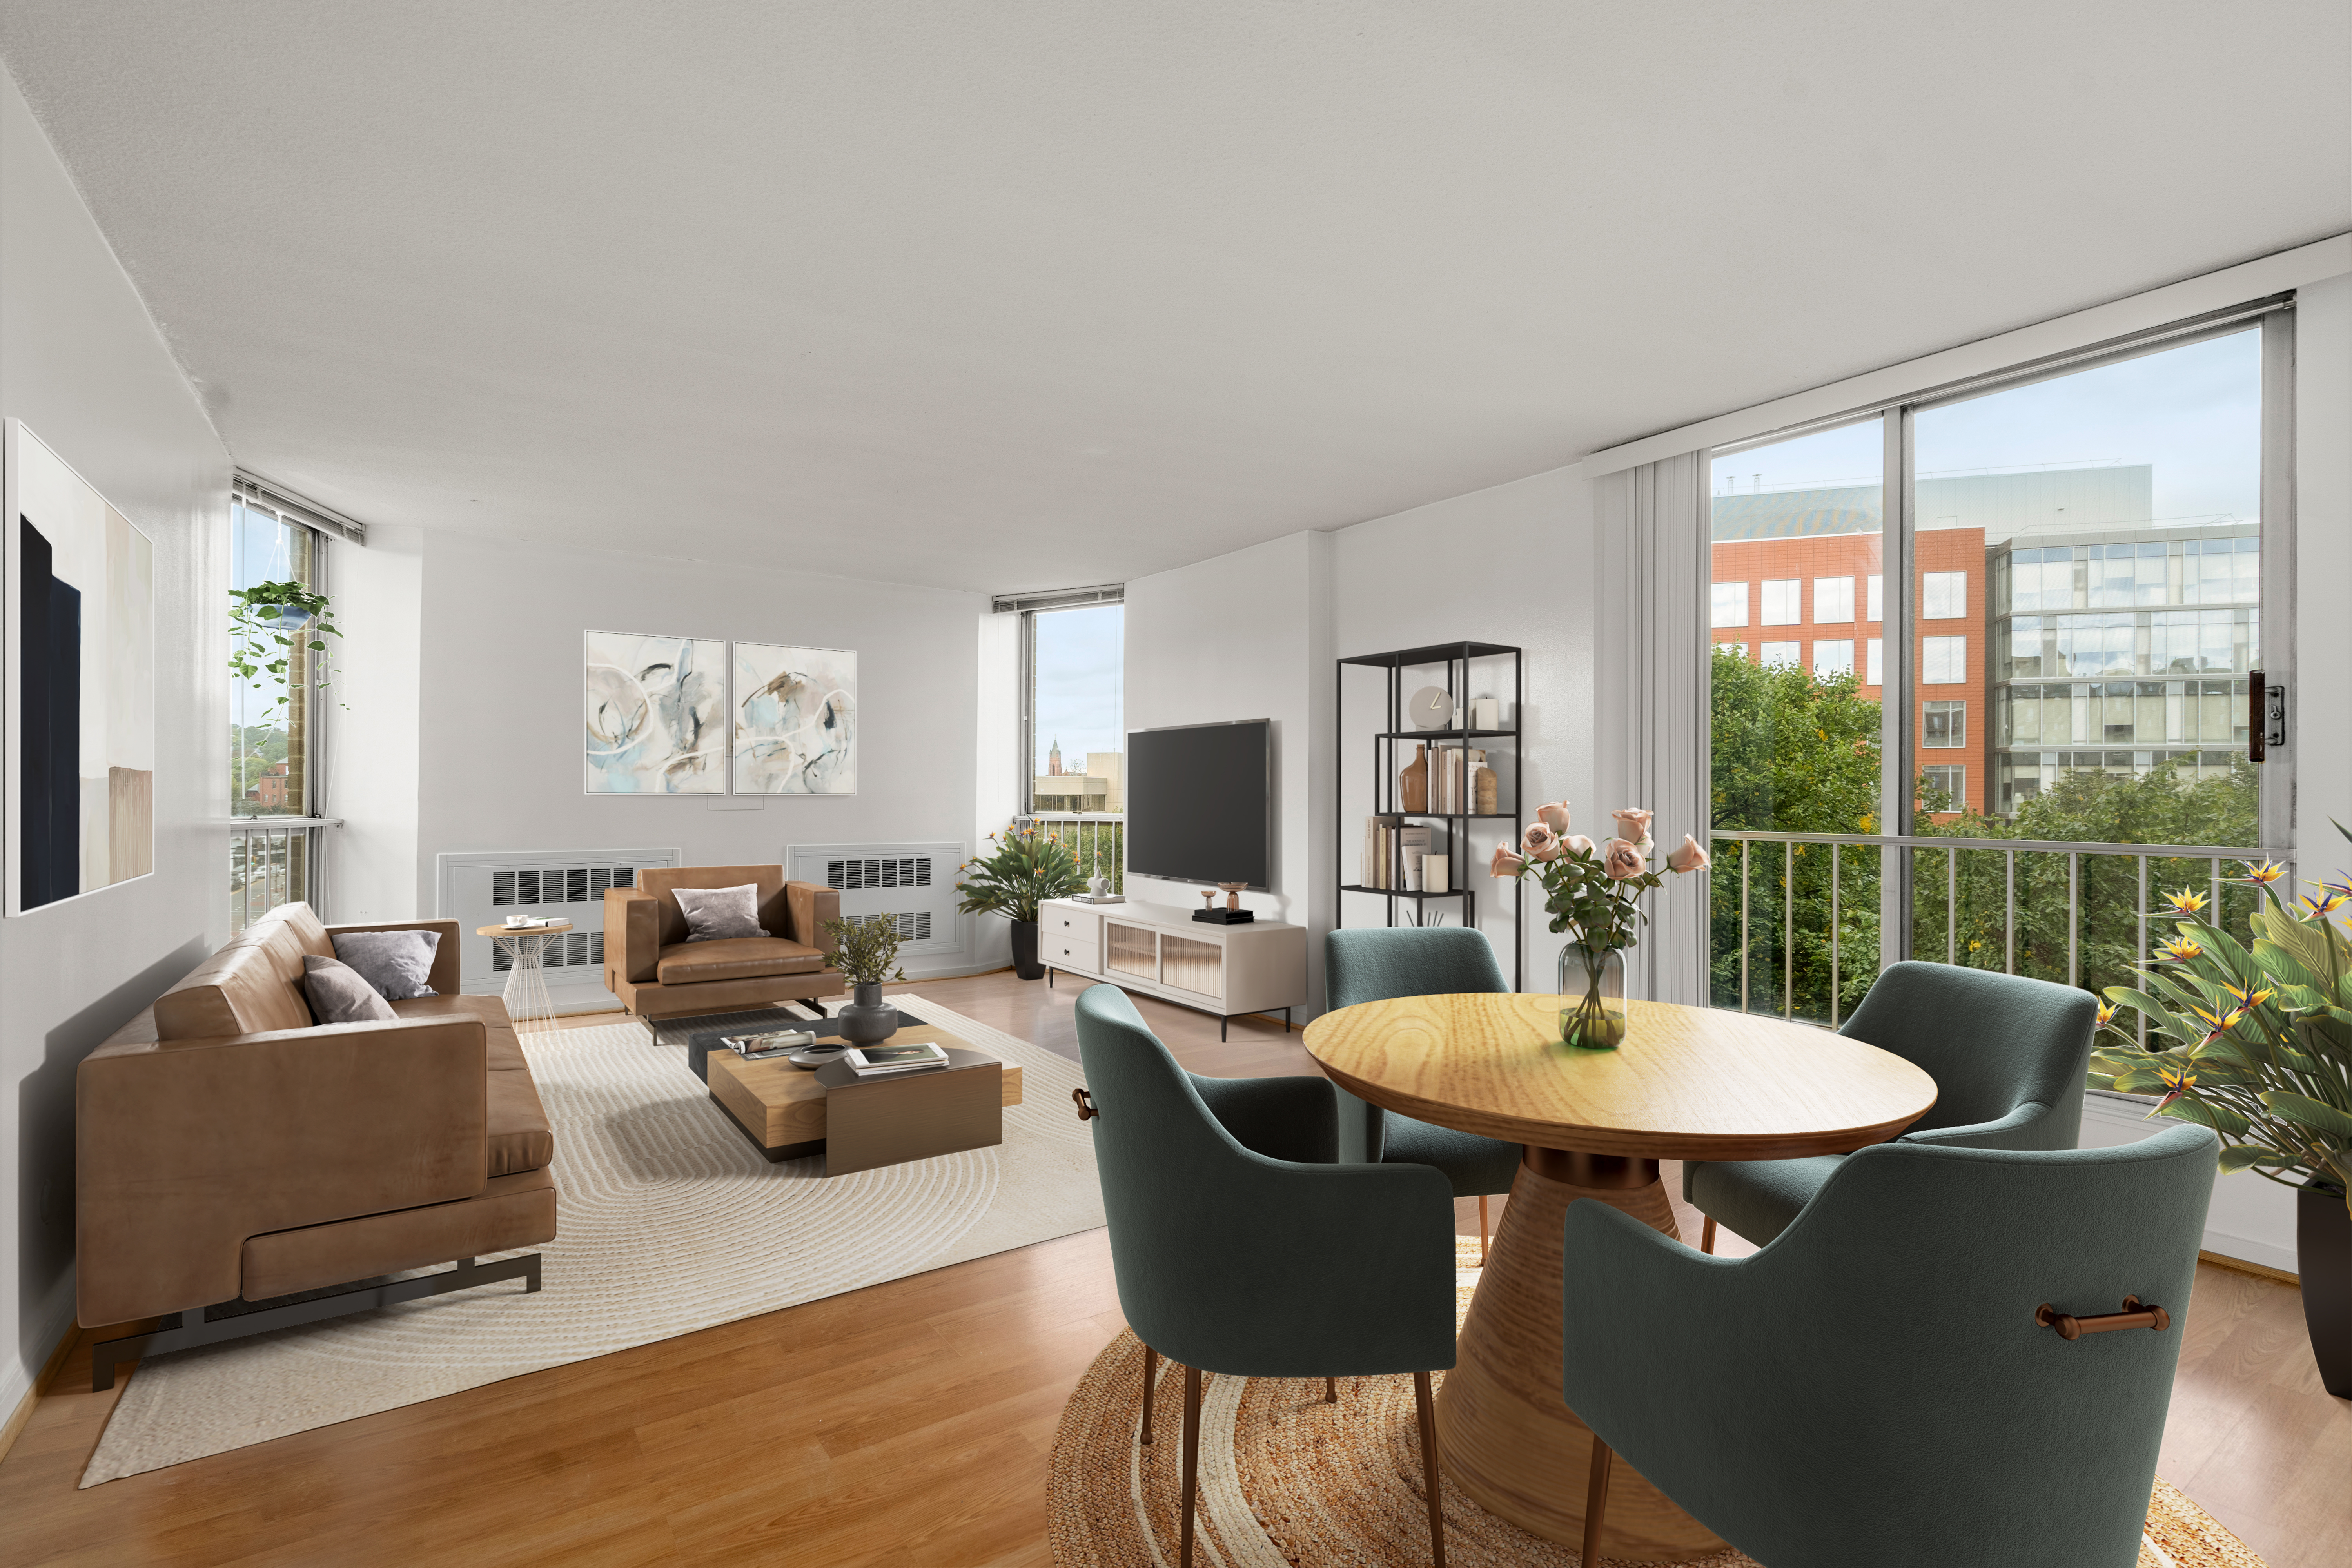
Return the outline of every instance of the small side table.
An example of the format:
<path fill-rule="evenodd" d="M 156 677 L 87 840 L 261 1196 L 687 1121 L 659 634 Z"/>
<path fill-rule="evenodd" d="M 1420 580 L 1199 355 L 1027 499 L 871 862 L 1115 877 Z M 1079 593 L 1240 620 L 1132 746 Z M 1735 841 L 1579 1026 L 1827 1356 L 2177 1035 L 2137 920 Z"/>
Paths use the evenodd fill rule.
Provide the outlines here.
<path fill-rule="evenodd" d="M 545 982 L 541 959 L 547 945 L 572 930 L 571 922 L 565 921 L 527 928 L 510 928 L 501 924 L 478 927 L 476 934 L 491 939 L 497 946 L 511 955 L 511 963 L 502 994 L 510 1018 L 519 1028 L 528 1020 L 551 1019 L 554 1016 L 552 1002 Z"/>

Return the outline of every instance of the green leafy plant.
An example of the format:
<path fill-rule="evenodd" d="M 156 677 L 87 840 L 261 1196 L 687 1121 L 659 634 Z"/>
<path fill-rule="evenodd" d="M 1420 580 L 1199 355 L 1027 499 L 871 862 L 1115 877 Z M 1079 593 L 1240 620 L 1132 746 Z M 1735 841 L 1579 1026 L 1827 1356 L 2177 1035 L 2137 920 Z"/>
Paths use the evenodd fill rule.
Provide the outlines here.
<path fill-rule="evenodd" d="M 239 679 L 276 689 L 261 717 L 264 722 L 286 705 L 289 692 L 291 671 L 298 649 L 322 655 L 329 649 L 324 636 L 342 637 L 334 624 L 330 596 L 293 581 L 268 582 L 232 591 L 230 668 Z M 315 689 L 323 689 L 331 682 L 323 658 L 314 679 Z"/>
<path fill-rule="evenodd" d="M 836 942 L 834 963 L 842 974 L 856 984 L 903 982 L 908 978 L 896 961 L 903 940 L 894 918 L 887 915 L 868 919 L 830 920 L 823 922 L 822 930 Z"/>
<path fill-rule="evenodd" d="M 1036 921 L 1041 901 L 1069 896 L 1084 889 L 1086 879 L 1070 849 L 1055 835 L 1032 826 L 1013 825 L 988 837 L 996 847 L 985 855 L 972 858 L 959 868 L 960 911 L 967 913 L 999 913 L 1017 921 Z"/>
<path fill-rule="evenodd" d="M 2088 1080 L 2093 1088 L 2163 1096 L 2151 1114 L 2210 1126 L 2224 1141 L 2219 1164 L 2224 1173 L 2248 1169 L 2286 1186 L 2315 1184 L 2341 1197 L 2352 1187 L 2347 1152 L 2352 1146 L 2352 943 L 2339 912 L 2352 900 L 2352 881 L 2314 885 L 2320 890 L 2288 906 L 2274 890 L 2281 868 L 2250 865 L 2241 883 L 2257 887 L 2270 906 L 2249 916 L 2251 945 L 2242 945 L 2204 915 L 2205 895 L 2188 889 L 2167 895 L 2176 934 L 2137 968 L 2143 986 L 2109 986 L 2100 1022 L 2124 1043 L 2094 1050 Z M 2116 1020 L 2126 1009 L 2147 1018 L 2151 1038 L 2144 1050 Z"/>

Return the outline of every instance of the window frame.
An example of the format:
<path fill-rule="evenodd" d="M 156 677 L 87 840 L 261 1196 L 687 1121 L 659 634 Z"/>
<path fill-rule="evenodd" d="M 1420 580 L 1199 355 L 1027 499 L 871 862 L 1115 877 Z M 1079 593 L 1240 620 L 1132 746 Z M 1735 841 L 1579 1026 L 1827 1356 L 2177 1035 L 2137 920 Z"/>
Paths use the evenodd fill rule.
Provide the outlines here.
<path fill-rule="evenodd" d="M 995 603 L 998 613 L 1015 612 L 1019 615 L 1016 707 L 1018 721 L 1015 795 L 1018 815 L 1025 819 L 1039 816 L 1034 792 L 1037 761 L 1035 742 L 1037 724 L 1035 696 L 1037 617 L 1061 611 L 1118 605 L 1124 608 L 1123 584 L 1000 598 Z M 1123 820 L 1124 813 L 1058 814 L 1106 820 Z M 1121 726 L 1125 724 L 1123 690 L 1121 696 Z"/>

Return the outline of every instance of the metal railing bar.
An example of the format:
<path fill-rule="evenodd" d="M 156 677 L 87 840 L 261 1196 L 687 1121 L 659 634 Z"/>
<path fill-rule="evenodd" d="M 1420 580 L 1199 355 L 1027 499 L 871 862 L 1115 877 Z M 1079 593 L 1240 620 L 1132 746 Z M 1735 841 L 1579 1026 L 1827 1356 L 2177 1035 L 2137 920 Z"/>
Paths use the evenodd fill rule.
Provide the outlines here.
<path fill-rule="evenodd" d="M 2221 905 L 2222 896 L 2221 858 L 2216 857 L 2210 862 L 2210 890 L 2209 900 L 2211 920 L 2218 925 L 2222 918 Z"/>
<path fill-rule="evenodd" d="M 1794 888 L 1793 864 L 1794 842 L 1784 844 L 1784 878 L 1782 894 L 1784 921 L 1783 942 L 1780 956 L 1784 993 L 1783 1019 L 1793 1018 L 1793 919 Z"/>
<path fill-rule="evenodd" d="M 2012 849 L 2005 857 L 2004 973 L 2011 975 L 2015 973 L 2015 942 L 2016 900 L 2015 881 L 2016 852 Z"/>
<path fill-rule="evenodd" d="M 2148 856 L 2141 855 L 2137 858 L 2137 952 L 2144 963 L 2147 953 L 2147 921 Z M 2137 1045 L 2144 1050 L 2147 1045 L 2147 1014 L 2135 1011 Z"/>
<path fill-rule="evenodd" d="M 2080 876 L 2080 853 L 2070 853 L 2068 859 L 2068 984 L 2070 987 L 2079 987 Z"/>
<path fill-rule="evenodd" d="M 1740 920 L 1740 1004 L 1743 1013 L 1750 1011 L 1750 864 L 1752 853 L 1744 842 L 1741 846 Z"/>
<path fill-rule="evenodd" d="M 1834 1028 L 1839 1021 L 1840 968 L 1840 942 L 1841 846 L 1832 844 L 1831 906 L 1830 910 L 1831 950 L 1830 1025 Z"/>
<path fill-rule="evenodd" d="M 1947 850 L 1945 854 L 1947 868 L 1948 909 L 1947 915 L 1948 952 L 1947 963 L 1957 963 L 1957 850 Z"/>
<path fill-rule="evenodd" d="M 1948 848 L 2147 856 L 2159 858 L 2288 859 L 2294 852 L 2285 848 L 2269 849 L 2205 845 L 2183 845 L 1953 837 L 1911 835 L 1828 834 L 1714 828 L 1710 831 L 1715 838 L 1813 844 L 1840 844 L 1866 847 L 1889 845 L 1935 850 Z"/>

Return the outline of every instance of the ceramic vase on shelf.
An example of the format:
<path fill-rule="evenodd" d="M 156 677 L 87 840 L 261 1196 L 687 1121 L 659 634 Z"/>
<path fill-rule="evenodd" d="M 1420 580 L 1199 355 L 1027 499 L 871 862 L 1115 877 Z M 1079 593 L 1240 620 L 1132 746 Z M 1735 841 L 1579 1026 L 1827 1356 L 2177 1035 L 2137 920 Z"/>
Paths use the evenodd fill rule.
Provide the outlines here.
<path fill-rule="evenodd" d="M 1401 772 L 1398 782 L 1398 809 L 1402 815 L 1424 815 L 1429 809 L 1427 747 L 1417 744 L 1413 760 Z"/>
<path fill-rule="evenodd" d="M 1470 755 L 1473 767 L 1471 811 L 1480 816 L 1490 816 L 1498 815 L 1498 777 L 1487 763 L 1486 751 L 1471 751 Z"/>
<path fill-rule="evenodd" d="M 882 1000 L 880 982 L 855 982 L 852 1002 L 840 1007 L 836 1014 L 840 1037 L 850 1045 L 873 1044 L 888 1037 L 898 1027 L 897 1009 Z"/>
<path fill-rule="evenodd" d="M 1570 1047 L 1592 1049 L 1613 1049 L 1622 1043 L 1627 1032 L 1622 957 L 1620 950 L 1593 948 L 1572 941 L 1561 949 L 1559 961 L 1558 993 L 1569 1003 L 1558 1014 L 1561 1041 Z"/>

